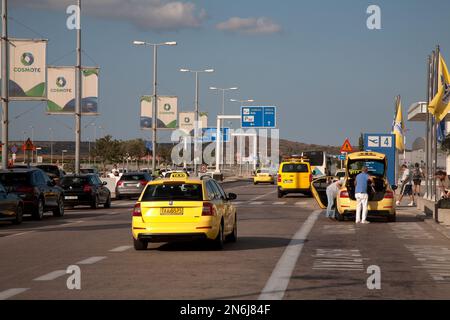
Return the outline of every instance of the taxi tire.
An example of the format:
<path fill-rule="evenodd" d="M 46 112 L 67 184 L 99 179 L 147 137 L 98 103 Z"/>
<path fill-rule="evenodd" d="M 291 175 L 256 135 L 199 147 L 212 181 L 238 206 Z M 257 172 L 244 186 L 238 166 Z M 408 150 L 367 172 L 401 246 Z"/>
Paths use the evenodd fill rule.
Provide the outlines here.
<path fill-rule="evenodd" d="M 223 230 L 223 223 L 221 223 L 219 229 L 218 235 L 217 236 L 214 240 L 214 248 L 217 250 L 222 250 L 224 247 L 224 242 L 225 242 Z"/>
<path fill-rule="evenodd" d="M 235 219 L 233 229 L 231 234 L 227 236 L 227 241 L 234 243 L 237 242 L 238 237 L 237 220 L 237 216 L 236 214 Z"/>
<path fill-rule="evenodd" d="M 279 189 L 278 191 L 278 198 L 283 198 L 285 194 L 281 191 Z"/>
<path fill-rule="evenodd" d="M 337 221 L 341 222 L 345 220 L 345 219 L 344 215 L 340 214 L 336 209 L 335 213 L 335 217 Z"/>
<path fill-rule="evenodd" d="M 389 222 L 396 222 L 396 215 L 395 213 L 391 215 L 388 215 L 387 220 Z"/>
<path fill-rule="evenodd" d="M 137 240 L 133 238 L 133 242 L 134 248 L 136 251 L 142 251 L 147 250 L 148 245 L 148 241 L 142 240 L 137 239 Z"/>

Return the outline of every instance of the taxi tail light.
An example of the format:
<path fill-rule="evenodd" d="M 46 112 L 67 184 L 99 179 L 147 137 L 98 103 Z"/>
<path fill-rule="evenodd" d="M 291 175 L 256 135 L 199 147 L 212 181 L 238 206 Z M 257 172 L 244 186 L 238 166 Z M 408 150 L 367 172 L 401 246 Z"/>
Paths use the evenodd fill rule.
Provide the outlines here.
<path fill-rule="evenodd" d="M 282 180 L 281 175 L 278 175 L 277 179 L 278 183 L 281 183 Z"/>
<path fill-rule="evenodd" d="M 391 191 L 386 191 L 384 197 L 386 199 L 393 199 L 394 197 L 394 193 Z"/>
<path fill-rule="evenodd" d="M 141 179 L 140 184 L 143 186 L 147 185 L 148 181 L 146 180 L 142 180 Z"/>
<path fill-rule="evenodd" d="M 341 191 L 340 194 L 340 198 L 349 198 L 349 194 L 348 191 Z"/>
<path fill-rule="evenodd" d="M 216 212 L 215 208 L 213 204 L 208 202 L 204 202 L 203 205 L 202 212 L 202 216 L 215 216 Z"/>
<path fill-rule="evenodd" d="M 134 217 L 142 217 L 141 207 L 140 203 L 139 203 L 135 205 L 133 210 L 132 215 Z"/>
<path fill-rule="evenodd" d="M 313 176 L 311 173 L 309 176 L 309 182 L 312 182 L 313 180 Z"/>
<path fill-rule="evenodd" d="M 92 187 L 90 185 L 86 184 L 85 186 L 84 184 L 83 191 L 83 192 L 88 193 L 92 192 Z"/>

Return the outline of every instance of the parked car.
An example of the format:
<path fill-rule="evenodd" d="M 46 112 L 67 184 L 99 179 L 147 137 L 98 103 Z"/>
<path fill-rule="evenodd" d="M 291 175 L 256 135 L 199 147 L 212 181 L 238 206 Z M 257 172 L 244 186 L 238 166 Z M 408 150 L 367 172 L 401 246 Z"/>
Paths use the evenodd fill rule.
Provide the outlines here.
<path fill-rule="evenodd" d="M 61 179 L 65 176 L 65 172 L 62 170 L 56 165 L 48 164 L 44 164 L 40 165 L 36 165 L 35 167 L 40 169 L 44 171 L 49 177 L 51 180 L 55 181 L 56 184 L 59 185 Z"/>
<path fill-rule="evenodd" d="M 126 197 L 130 198 L 135 197 L 139 197 L 144 189 L 148 182 L 154 180 L 150 174 L 143 172 L 136 172 L 134 173 L 124 173 L 121 177 L 117 183 L 115 193 L 116 191 L 116 198 L 121 199 Z"/>
<path fill-rule="evenodd" d="M 22 223 L 23 215 L 23 202 L 21 198 L 15 194 L 11 193 L 8 193 L 4 186 L 0 182 L 0 221 L 11 221 L 15 224 L 19 224 Z"/>
<path fill-rule="evenodd" d="M 97 209 L 99 205 L 104 205 L 105 208 L 110 208 L 111 204 L 111 193 L 106 186 L 107 182 L 102 182 L 97 174 L 82 174 L 80 175 L 73 175 L 64 177 L 61 182 L 61 186 L 64 191 L 64 197 L 65 205 L 72 207 L 83 205 L 89 205 L 92 209 Z"/>
<path fill-rule="evenodd" d="M 37 168 L 21 169 L 23 168 L 15 168 L 17 169 L 0 170 L 0 181 L 6 189 L 7 192 L 15 194 L 21 198 L 24 205 L 23 209 L 25 214 L 31 214 L 35 220 L 40 220 L 43 218 L 44 212 L 52 211 L 54 216 L 60 217 L 64 215 L 64 197 L 63 190 L 52 181 L 45 172 Z"/>

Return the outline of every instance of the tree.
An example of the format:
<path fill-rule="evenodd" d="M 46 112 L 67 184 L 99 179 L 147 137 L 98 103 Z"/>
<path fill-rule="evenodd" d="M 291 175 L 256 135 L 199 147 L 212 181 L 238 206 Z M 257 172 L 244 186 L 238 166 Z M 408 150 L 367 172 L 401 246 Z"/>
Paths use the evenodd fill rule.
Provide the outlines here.
<path fill-rule="evenodd" d="M 94 156 L 100 159 L 100 161 L 104 170 L 106 169 L 106 163 L 116 163 L 121 161 L 123 157 L 123 151 L 121 147 L 121 142 L 117 140 L 113 140 L 111 134 L 97 140 L 96 141 L 95 146 L 91 151 L 91 156 Z"/>

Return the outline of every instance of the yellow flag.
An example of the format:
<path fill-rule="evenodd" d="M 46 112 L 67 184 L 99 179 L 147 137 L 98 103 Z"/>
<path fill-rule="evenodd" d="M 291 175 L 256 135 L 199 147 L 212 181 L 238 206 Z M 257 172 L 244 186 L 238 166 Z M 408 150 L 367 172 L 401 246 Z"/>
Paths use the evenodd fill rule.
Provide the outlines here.
<path fill-rule="evenodd" d="M 397 101 L 397 109 L 395 118 L 393 126 L 392 134 L 395 134 L 396 138 L 396 147 L 399 152 L 403 152 L 405 148 L 404 143 L 404 126 L 402 112 L 402 106 L 400 98 Z"/>
<path fill-rule="evenodd" d="M 435 97 L 433 98 L 428 107 L 430 113 L 434 115 L 437 121 L 437 122 L 441 122 L 450 111 L 450 76 L 445 61 L 440 54 L 439 63 L 439 72 L 438 70 L 439 82 L 438 91 Z"/>

